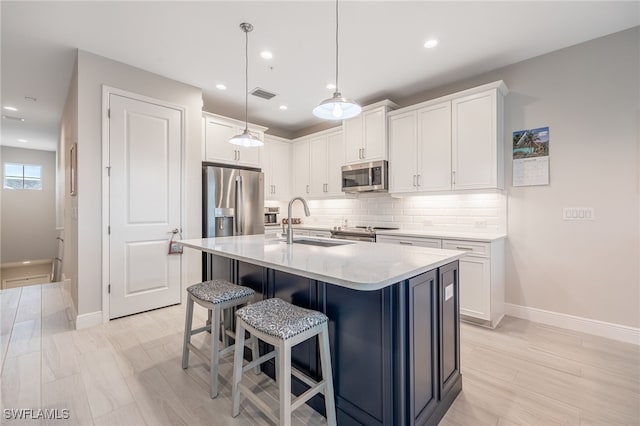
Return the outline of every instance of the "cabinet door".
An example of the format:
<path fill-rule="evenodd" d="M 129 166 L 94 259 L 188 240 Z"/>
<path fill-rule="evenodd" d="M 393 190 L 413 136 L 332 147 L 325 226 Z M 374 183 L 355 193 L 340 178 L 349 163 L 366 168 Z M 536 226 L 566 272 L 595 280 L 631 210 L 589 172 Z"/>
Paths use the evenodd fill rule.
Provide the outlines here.
<path fill-rule="evenodd" d="M 275 147 L 278 142 L 273 142 L 265 139 L 265 144 L 262 149 L 261 162 L 262 166 L 261 167 L 262 171 L 264 174 L 264 200 L 274 199 L 273 180 L 272 158 L 275 154 Z"/>
<path fill-rule="evenodd" d="M 274 192 L 273 196 L 278 199 L 288 199 L 290 195 L 290 168 L 286 166 L 290 164 L 291 160 L 290 144 L 285 142 L 277 142 L 272 146 L 271 155 L 271 170 L 273 190 Z"/>
<path fill-rule="evenodd" d="M 381 235 L 376 236 L 376 242 L 383 243 L 389 243 L 402 245 L 424 247 L 437 248 L 441 248 L 441 240 L 436 238 L 410 237 L 391 236 Z"/>
<path fill-rule="evenodd" d="M 409 280 L 408 294 L 409 333 L 410 385 L 411 389 L 410 410 L 411 420 L 408 424 L 424 424 L 436 408 L 438 399 L 438 354 L 436 342 L 438 331 L 436 327 L 438 310 L 438 292 L 436 271 L 432 270 Z"/>
<path fill-rule="evenodd" d="M 364 136 L 363 151 L 363 160 L 370 161 L 387 160 L 386 111 L 384 108 L 377 108 L 373 110 L 364 112 L 362 115 Z"/>
<path fill-rule="evenodd" d="M 490 91 L 472 95 L 462 98 L 452 100 L 452 133 L 453 185 L 454 189 L 471 189 L 498 188 L 497 175 L 497 105 L 496 90 Z"/>
<path fill-rule="evenodd" d="M 294 143 L 292 147 L 292 189 L 293 191 L 292 196 L 306 196 L 309 192 L 309 140 L 305 140 Z"/>
<path fill-rule="evenodd" d="M 342 189 L 342 177 L 341 168 L 344 163 L 344 152 L 343 133 L 339 131 L 339 133 L 328 135 L 327 140 L 327 190 L 326 195 L 334 196 L 343 194 Z"/>
<path fill-rule="evenodd" d="M 460 310 L 462 314 L 487 321 L 491 320 L 490 303 L 491 294 L 490 281 L 490 259 L 467 255 L 460 259 Z"/>
<path fill-rule="evenodd" d="M 389 192 L 412 192 L 416 190 L 416 162 L 417 140 L 417 133 L 416 112 L 410 112 L 403 114 L 393 116 L 389 118 L 389 159 L 389 177 L 390 183 Z"/>
<path fill-rule="evenodd" d="M 362 115 L 343 121 L 345 156 L 345 164 L 353 164 L 362 162 L 363 134 L 363 120 Z"/>
<path fill-rule="evenodd" d="M 206 118 L 205 137 L 205 143 L 206 161 L 222 162 L 232 164 L 236 164 L 238 146 L 233 145 L 228 142 L 230 138 L 239 132 L 238 128 L 234 125 L 215 120 L 210 118 Z"/>
<path fill-rule="evenodd" d="M 259 147 L 237 147 L 238 151 L 238 164 L 244 165 L 246 166 L 260 168 L 260 151 L 261 151 Z"/>
<path fill-rule="evenodd" d="M 440 396 L 445 395 L 455 384 L 460 374 L 459 303 L 459 284 L 458 265 L 456 261 L 439 268 L 439 304 L 440 326 L 439 340 L 440 354 Z"/>
<path fill-rule="evenodd" d="M 309 143 L 309 183 L 310 187 L 309 196 L 323 196 L 326 194 L 327 174 L 327 163 L 328 159 L 327 154 L 327 136 L 321 136 L 310 139 Z"/>
<path fill-rule="evenodd" d="M 451 190 L 451 103 L 448 101 L 443 103 L 427 107 L 417 112 L 418 128 L 417 158 L 418 163 L 417 170 L 417 182 L 419 191 Z"/>

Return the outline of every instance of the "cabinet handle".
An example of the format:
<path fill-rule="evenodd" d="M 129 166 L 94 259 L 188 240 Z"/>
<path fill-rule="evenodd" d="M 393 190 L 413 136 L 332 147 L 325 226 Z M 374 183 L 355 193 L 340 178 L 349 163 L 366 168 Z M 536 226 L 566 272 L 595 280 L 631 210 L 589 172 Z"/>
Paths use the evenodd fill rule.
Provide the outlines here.
<path fill-rule="evenodd" d="M 420 174 L 418 174 L 417 177 L 417 186 L 422 186 L 422 179 Z"/>
<path fill-rule="evenodd" d="M 240 161 L 241 157 L 241 153 L 239 149 L 237 152 L 238 152 L 238 161 Z"/>
<path fill-rule="evenodd" d="M 365 148 L 362 148 L 362 159 L 366 159 L 366 155 Z"/>
<path fill-rule="evenodd" d="M 452 171 L 452 182 L 455 186 L 456 182 L 456 171 Z"/>
<path fill-rule="evenodd" d="M 461 246 L 456 246 L 456 249 L 460 250 L 473 251 L 473 248 L 469 247 Z"/>
<path fill-rule="evenodd" d="M 277 193 L 276 192 L 276 185 L 272 185 L 273 187 L 273 194 Z"/>
<path fill-rule="evenodd" d="M 309 191 L 309 185 L 306 185 L 306 192 L 308 195 Z"/>
<path fill-rule="evenodd" d="M 413 245 L 413 242 L 401 241 L 399 241 L 399 244 L 404 245 Z"/>

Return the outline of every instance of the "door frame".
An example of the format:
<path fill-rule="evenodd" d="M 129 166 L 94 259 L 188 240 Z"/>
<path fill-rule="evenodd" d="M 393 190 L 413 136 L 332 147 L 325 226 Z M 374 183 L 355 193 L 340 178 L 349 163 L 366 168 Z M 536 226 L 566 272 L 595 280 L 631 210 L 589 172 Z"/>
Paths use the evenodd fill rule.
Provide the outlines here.
<path fill-rule="evenodd" d="M 108 287 L 110 283 L 110 236 L 108 229 L 110 222 L 110 182 L 109 178 L 110 138 L 109 119 L 110 95 L 116 95 L 180 111 L 180 152 L 181 156 L 180 169 L 180 188 L 181 192 L 180 199 L 180 231 L 184 230 L 184 221 L 186 217 L 186 139 L 186 107 L 163 100 L 142 95 L 103 84 L 102 89 L 102 217 L 102 323 L 109 323 L 110 301 Z M 182 303 L 182 289 L 186 274 L 184 262 L 184 257 L 181 256 L 180 267 L 180 303 Z"/>

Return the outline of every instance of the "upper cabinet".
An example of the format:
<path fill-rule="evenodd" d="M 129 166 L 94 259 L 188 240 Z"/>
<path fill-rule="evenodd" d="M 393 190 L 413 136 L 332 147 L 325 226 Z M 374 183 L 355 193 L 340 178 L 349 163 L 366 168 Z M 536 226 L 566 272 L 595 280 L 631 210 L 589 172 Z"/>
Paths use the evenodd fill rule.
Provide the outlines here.
<path fill-rule="evenodd" d="M 504 144 L 502 131 L 503 99 L 507 92 L 505 84 L 500 81 L 395 111 L 389 115 L 390 192 L 397 193 L 484 189 L 503 189 L 504 171 L 503 158 Z"/>
<path fill-rule="evenodd" d="M 242 132 L 244 128 L 244 123 L 239 121 L 208 113 L 203 113 L 204 127 L 204 160 L 212 162 L 260 168 L 261 164 L 260 157 L 261 148 L 255 147 L 243 147 L 232 144 L 228 142 L 231 137 Z M 263 140 L 266 128 L 249 124 L 249 130 Z"/>
<path fill-rule="evenodd" d="M 344 139 L 344 164 L 354 164 L 388 159 L 388 149 L 387 116 L 388 112 L 398 107 L 395 103 L 386 100 L 365 107 L 360 115 L 351 119 L 343 121 Z"/>
<path fill-rule="evenodd" d="M 290 184 L 291 178 L 289 165 L 291 161 L 291 144 L 288 140 L 269 135 L 265 135 L 264 140 L 265 143 L 262 152 L 262 168 L 264 175 L 265 190 L 264 195 L 265 200 L 286 200 L 290 198 Z"/>
<path fill-rule="evenodd" d="M 296 140 L 292 146 L 292 160 L 293 196 L 303 195 L 312 198 L 322 198 L 343 195 L 341 188 L 341 167 L 344 162 L 344 156 L 343 135 L 342 131 L 332 129 L 313 134 Z"/>

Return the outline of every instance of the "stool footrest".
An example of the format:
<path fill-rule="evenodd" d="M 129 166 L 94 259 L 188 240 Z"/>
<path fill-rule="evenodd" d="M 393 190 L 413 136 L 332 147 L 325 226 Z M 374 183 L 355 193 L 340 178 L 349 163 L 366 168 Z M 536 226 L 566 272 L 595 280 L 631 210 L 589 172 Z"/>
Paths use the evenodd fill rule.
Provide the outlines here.
<path fill-rule="evenodd" d="M 278 417 L 272 408 L 259 397 L 250 389 L 244 384 L 240 383 L 238 386 L 243 395 L 259 408 L 261 412 L 267 416 L 270 420 L 276 424 L 279 424 L 279 420 Z"/>
<path fill-rule="evenodd" d="M 190 335 L 191 333 L 191 336 L 207 331 L 210 331 L 211 329 L 211 325 L 207 325 L 196 329 L 191 330 Z"/>
<path fill-rule="evenodd" d="M 291 374 L 300 380 L 304 383 L 311 387 L 315 386 L 318 382 L 317 382 L 296 368 L 292 366 L 291 369 Z"/>
<path fill-rule="evenodd" d="M 250 362 L 244 366 L 243 367 L 243 372 L 247 371 L 250 369 L 262 364 L 263 363 L 273 358 L 275 358 L 275 351 L 272 351 L 260 357 L 256 360 Z"/>
<path fill-rule="evenodd" d="M 294 400 L 291 404 L 291 412 L 298 408 L 303 404 L 314 396 L 319 393 L 323 393 L 326 386 L 326 381 L 322 380 L 303 393 Z"/>

